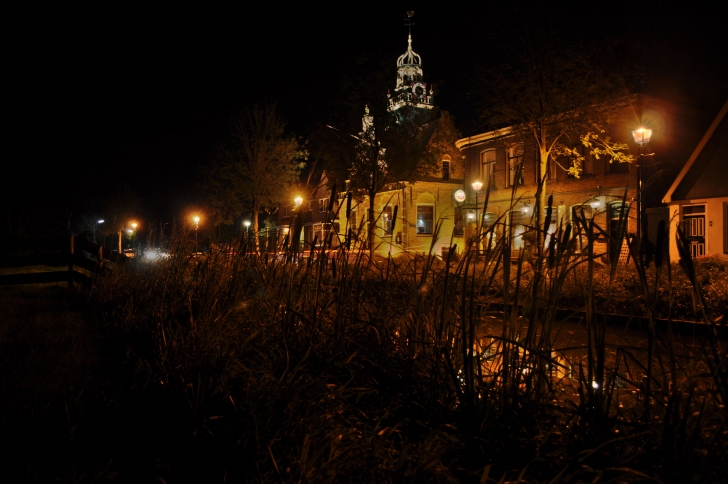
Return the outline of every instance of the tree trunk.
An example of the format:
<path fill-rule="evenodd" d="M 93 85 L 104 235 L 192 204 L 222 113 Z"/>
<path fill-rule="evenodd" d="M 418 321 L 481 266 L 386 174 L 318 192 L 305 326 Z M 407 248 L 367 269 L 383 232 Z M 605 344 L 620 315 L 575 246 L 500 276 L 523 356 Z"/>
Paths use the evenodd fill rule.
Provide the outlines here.
<path fill-rule="evenodd" d="M 374 209 L 376 192 L 372 193 L 370 191 L 369 198 L 368 223 L 368 240 L 370 260 L 374 254 L 375 234 L 375 214 Z"/>
<path fill-rule="evenodd" d="M 259 207 L 254 206 L 252 213 L 253 238 L 253 244 L 252 248 L 257 251 L 258 247 L 258 240 L 259 222 L 258 217 Z M 289 234 L 290 232 L 290 223 L 289 225 Z"/>
<path fill-rule="evenodd" d="M 121 254 L 123 253 L 122 246 L 122 240 L 123 232 L 124 231 L 120 230 L 118 232 L 118 253 Z"/>
<path fill-rule="evenodd" d="M 544 214 L 544 210 L 546 203 L 546 175 L 548 172 L 548 163 L 549 153 L 542 146 L 539 150 L 539 159 L 537 176 L 538 176 L 536 216 L 535 220 L 538 228 L 541 228 L 541 224 L 543 223 Z M 537 244 L 540 244 L 540 234 L 537 238 Z"/>

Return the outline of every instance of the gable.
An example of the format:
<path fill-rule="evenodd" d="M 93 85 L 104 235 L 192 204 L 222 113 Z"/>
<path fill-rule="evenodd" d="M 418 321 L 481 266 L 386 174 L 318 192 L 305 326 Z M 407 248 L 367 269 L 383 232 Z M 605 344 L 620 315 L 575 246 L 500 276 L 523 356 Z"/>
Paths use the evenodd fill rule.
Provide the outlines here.
<path fill-rule="evenodd" d="M 698 198 L 704 198 L 728 196 L 728 118 L 723 118 L 699 154 L 690 168 L 676 188 L 672 196 L 672 200 L 686 200 Z"/>

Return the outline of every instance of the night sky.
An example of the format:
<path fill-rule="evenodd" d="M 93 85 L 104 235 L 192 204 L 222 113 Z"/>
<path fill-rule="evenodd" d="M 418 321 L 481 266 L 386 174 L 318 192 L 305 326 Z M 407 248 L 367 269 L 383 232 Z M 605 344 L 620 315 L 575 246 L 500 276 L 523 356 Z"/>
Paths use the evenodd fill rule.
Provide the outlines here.
<path fill-rule="evenodd" d="M 84 10 L 57 9 L 25 14 L 13 20 L 15 34 L 6 46 L 12 68 L 6 71 L 10 126 L 6 139 L 4 197 L 52 204 L 59 209 L 85 213 L 97 211 L 106 192 L 125 182 L 140 194 L 148 217 L 167 217 L 197 202 L 198 167 L 209 154 L 230 115 L 254 103 L 276 101 L 291 130 L 303 136 L 316 123 L 324 121 L 341 92 L 340 81 L 361 53 L 391 59 L 393 79 L 396 57 L 406 50 L 407 29 L 404 25 L 404 11 L 414 10 L 413 49 L 422 56 L 426 80 L 438 84 L 437 104 L 451 112 L 464 136 L 477 131 L 477 88 L 472 81 L 475 66 L 483 62 L 487 47 L 485 32 L 526 13 L 483 5 L 452 7 L 443 2 L 434 7 L 402 2 L 383 7 L 364 5 L 341 7 L 267 2 L 252 8 L 171 5 L 167 8 L 116 4 Z M 641 3 L 641 11 L 600 3 L 599 8 L 539 6 L 574 34 L 598 41 L 612 35 L 628 39 L 646 75 L 642 91 L 694 107 L 711 119 L 728 96 L 727 56 L 723 19 L 718 13 L 670 10 Z"/>

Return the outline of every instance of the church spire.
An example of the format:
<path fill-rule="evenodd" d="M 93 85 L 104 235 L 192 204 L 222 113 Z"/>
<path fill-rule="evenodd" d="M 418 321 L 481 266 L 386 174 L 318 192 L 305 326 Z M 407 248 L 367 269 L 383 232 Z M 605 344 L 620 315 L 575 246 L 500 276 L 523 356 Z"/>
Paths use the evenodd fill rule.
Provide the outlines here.
<path fill-rule="evenodd" d="M 415 11 L 409 11 L 406 15 L 406 21 L 405 25 L 408 27 L 408 44 L 407 51 L 397 58 L 397 77 L 394 97 L 390 101 L 390 109 L 395 110 L 406 104 L 414 105 L 419 107 L 432 108 L 432 90 L 431 85 L 428 93 L 428 86 L 423 82 L 422 57 L 412 49 L 412 38 L 411 27 L 415 24 L 411 21 Z"/>

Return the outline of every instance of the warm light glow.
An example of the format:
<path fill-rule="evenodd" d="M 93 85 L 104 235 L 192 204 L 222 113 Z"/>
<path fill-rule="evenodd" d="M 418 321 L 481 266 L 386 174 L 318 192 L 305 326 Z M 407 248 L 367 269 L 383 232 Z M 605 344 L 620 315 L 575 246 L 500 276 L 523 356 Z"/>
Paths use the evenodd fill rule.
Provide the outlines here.
<path fill-rule="evenodd" d="M 137 230 L 136 229 L 138 225 L 136 222 L 131 222 L 130 225 L 133 230 Z"/>
<path fill-rule="evenodd" d="M 301 205 L 303 201 L 303 198 L 300 196 L 296 196 L 294 199 L 295 206 L 297 207 Z"/>
<path fill-rule="evenodd" d="M 198 225 L 201 219 L 200 220 L 200 216 L 196 215 L 195 214 L 192 218 L 192 220 L 194 223 L 194 224 Z"/>
<path fill-rule="evenodd" d="M 133 234 L 133 230 L 131 229 L 127 229 L 127 233 L 130 235 Z"/>
<path fill-rule="evenodd" d="M 522 207 L 521 211 L 523 212 L 521 213 L 528 214 L 530 212 L 530 208 L 528 206 L 524 206 L 525 207 Z"/>
<path fill-rule="evenodd" d="M 632 134 L 636 143 L 641 146 L 645 145 L 645 144 L 649 143 L 651 137 L 652 131 L 650 128 L 640 127 L 632 131 Z"/>
<path fill-rule="evenodd" d="M 251 222 L 247 220 L 246 219 L 243 223 L 246 228 L 246 229 L 250 227 L 251 223 Z"/>
<path fill-rule="evenodd" d="M 474 220 L 475 218 L 475 214 L 471 212 L 470 211 L 467 215 L 468 220 Z"/>
<path fill-rule="evenodd" d="M 472 183 L 473 190 L 478 191 L 482 189 L 483 183 L 477 180 Z"/>
<path fill-rule="evenodd" d="M 601 206 L 601 202 L 599 200 L 595 200 L 595 201 L 590 202 L 590 205 L 592 209 L 597 209 Z"/>

